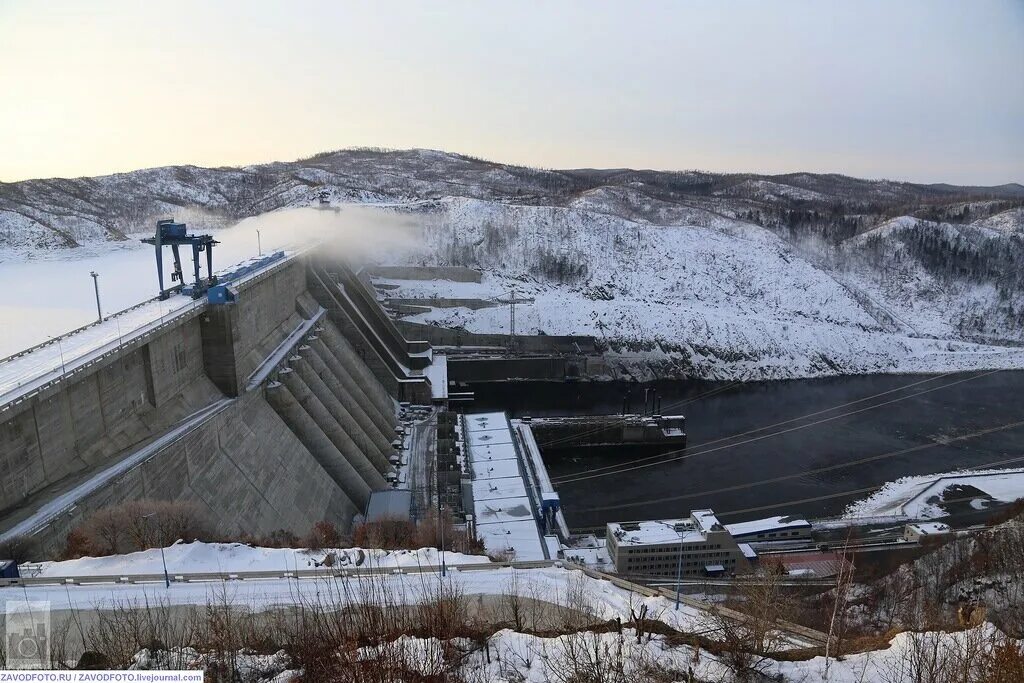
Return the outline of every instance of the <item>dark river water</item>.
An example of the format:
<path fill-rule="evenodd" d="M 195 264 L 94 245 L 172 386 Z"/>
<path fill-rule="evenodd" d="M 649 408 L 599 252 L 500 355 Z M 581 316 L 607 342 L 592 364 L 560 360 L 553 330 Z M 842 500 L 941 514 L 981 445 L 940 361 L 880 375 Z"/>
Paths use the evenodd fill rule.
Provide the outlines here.
<path fill-rule="evenodd" d="M 691 508 L 712 508 L 727 522 L 783 514 L 817 517 L 840 513 L 848 503 L 871 493 L 863 490 L 906 475 L 932 473 L 1019 459 L 1002 467 L 1024 466 L 1024 425 L 1004 429 L 1005 424 L 1024 421 L 1024 372 L 974 373 L 941 376 L 868 376 L 738 384 L 675 381 L 643 385 L 619 383 L 492 383 L 475 385 L 476 400 L 467 411 L 505 409 L 513 417 L 621 413 L 627 392 L 634 412 L 642 408 L 645 387 L 657 390 L 663 414 L 685 414 L 689 441 L 685 451 L 667 453 L 654 449 L 595 448 L 563 449 L 541 446 L 570 527 L 600 526 L 609 521 L 686 515 Z M 965 439 L 949 441 L 984 430 L 997 430 Z M 635 466 L 646 465 L 632 470 L 602 469 Z M 856 461 L 881 455 L 868 463 Z"/>

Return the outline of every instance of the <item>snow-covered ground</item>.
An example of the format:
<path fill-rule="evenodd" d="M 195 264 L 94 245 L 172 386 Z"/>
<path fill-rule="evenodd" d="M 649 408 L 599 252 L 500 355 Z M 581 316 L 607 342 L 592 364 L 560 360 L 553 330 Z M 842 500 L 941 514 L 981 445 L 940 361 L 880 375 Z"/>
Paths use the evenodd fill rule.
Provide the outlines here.
<path fill-rule="evenodd" d="M 864 304 L 864 293 L 851 291 L 849 274 L 842 280 L 808 261 L 778 236 L 758 226 L 711 214 L 702 216 L 700 225 L 652 225 L 597 211 L 545 206 L 516 206 L 474 199 L 453 198 L 435 203 L 425 226 L 425 250 L 409 259 L 413 263 L 472 266 L 484 271 L 481 283 L 410 280 L 383 280 L 396 288 L 388 294 L 398 298 L 506 298 L 513 288 L 518 299 L 533 299 L 516 306 L 516 329 L 523 334 L 591 335 L 609 344 L 611 362 L 642 379 L 648 362 L 673 367 L 681 374 L 717 379 L 771 379 L 859 373 L 907 373 L 1024 367 L 1024 349 L 964 342 L 932 321 L 943 316 L 943 308 L 919 302 L 919 311 L 901 311 L 911 322 L 898 331 L 879 312 L 885 303 Z M 472 332 L 508 333 L 508 308 L 438 308 L 406 318 L 410 321 L 465 328 Z M 914 336 L 918 327 L 939 337 Z M 874 291 L 874 298 L 884 300 L 885 292 Z"/>
<path fill-rule="evenodd" d="M 494 683 L 547 683 L 551 681 L 574 680 L 577 672 L 599 680 L 664 680 L 681 680 L 720 681 L 738 680 L 734 669 L 721 657 L 692 646 L 671 643 L 662 635 L 640 634 L 628 628 L 619 633 L 580 632 L 550 638 L 503 629 L 487 638 L 486 648 L 467 639 L 443 640 L 404 635 L 393 641 L 359 648 L 358 659 L 364 662 L 379 661 L 395 669 L 425 679 L 445 680 L 453 669 L 465 673 L 463 680 L 486 681 Z M 867 682 L 910 683 L 921 680 L 921 672 L 933 669 L 952 671 L 956 663 L 977 663 L 978 653 L 988 653 L 994 642 L 1006 642 L 1019 645 L 1019 641 L 1006 640 L 988 623 L 963 632 L 902 633 L 893 637 L 886 648 L 837 657 L 818 657 L 788 662 L 754 658 L 764 679 L 805 683 L 863 683 Z M 284 651 L 268 656 L 242 651 L 234 663 L 243 683 L 289 683 L 302 680 L 302 671 L 292 668 Z M 212 655 L 189 649 L 155 652 L 146 649 L 137 654 L 130 668 L 149 670 L 212 666 L 218 662 Z M 395 671 L 393 680 L 406 680 Z"/>
<path fill-rule="evenodd" d="M 845 518 L 884 517 L 915 519 L 930 519 L 947 515 L 938 504 L 944 498 L 943 493 L 951 487 L 973 487 L 983 494 L 961 493 L 951 497 L 962 503 L 968 503 L 976 509 L 984 509 L 987 501 L 1011 502 L 1024 497 L 1024 468 L 951 472 L 940 474 L 904 477 L 886 484 L 877 492 L 848 506 L 844 514 Z"/>
<path fill-rule="evenodd" d="M 642 680 L 659 670 L 675 673 L 678 677 L 671 680 L 686 680 L 691 671 L 695 680 L 708 681 L 737 680 L 732 670 L 716 656 L 686 645 L 671 645 L 661 636 L 638 638 L 633 630 L 616 633 L 586 633 L 546 638 L 503 629 L 489 639 L 489 653 L 474 651 L 462 666 L 482 674 L 481 680 L 498 682 L 543 683 L 553 680 L 565 680 L 576 669 L 590 673 L 607 671 L 610 680 Z M 905 633 L 895 636 L 886 649 L 844 656 L 842 659 L 819 657 L 801 661 L 765 661 L 758 668 L 767 676 L 779 676 L 777 680 L 807 683 L 861 683 L 869 681 L 911 682 L 915 680 L 912 663 L 931 647 L 942 658 L 951 660 L 984 642 L 993 633 L 993 627 L 987 624 L 963 633 Z M 385 657 L 390 661 L 417 663 L 416 670 L 425 675 L 444 672 L 445 650 L 437 639 L 404 638 L 380 648 L 365 648 L 364 657 Z M 625 669 L 620 675 L 616 670 L 620 665 Z"/>
<path fill-rule="evenodd" d="M 630 611 L 647 604 L 650 618 L 657 619 L 678 630 L 698 633 L 707 629 L 705 612 L 682 603 L 677 611 L 673 600 L 663 597 L 648 597 L 619 588 L 609 581 L 591 578 L 579 571 L 556 567 L 532 569 L 495 568 L 460 572 L 454 565 L 443 579 L 437 572 L 388 573 L 373 576 L 329 577 L 314 579 L 251 579 L 239 581 L 172 583 L 169 589 L 162 584 L 86 584 L 70 587 L 62 585 L 41 585 L 25 586 L 10 594 L 0 593 L 0 599 L 50 601 L 52 610 L 85 609 L 94 610 L 147 604 L 202 605 L 225 602 L 256 609 L 333 599 L 342 604 L 379 604 L 382 596 L 387 596 L 388 604 L 416 604 L 436 599 L 440 584 L 467 596 L 503 596 L 514 590 L 552 604 L 572 607 L 583 601 L 598 619 L 630 618 Z M 268 553 L 266 563 L 280 562 L 274 569 L 284 570 L 286 561 L 299 560 L 301 570 L 312 556 L 301 553 L 293 555 Z M 154 575 L 162 573 L 158 551 L 150 551 L 141 566 Z M 379 557 L 402 566 L 414 567 L 430 557 Z M 168 557 L 168 571 L 173 574 L 181 569 Z M 203 553 L 204 560 L 215 561 L 216 557 Z"/>
<path fill-rule="evenodd" d="M 303 570 L 321 566 L 328 555 L 333 556 L 332 566 L 336 568 L 382 568 L 436 566 L 441 564 L 440 554 L 433 548 L 425 548 L 413 551 L 351 548 L 318 550 L 256 547 L 238 543 L 213 543 L 194 542 L 173 544 L 163 551 L 170 573 L 226 573 Z M 35 563 L 23 566 L 23 574 L 30 577 L 68 577 L 105 576 L 129 574 L 160 574 L 163 570 L 163 562 L 159 548 L 129 554 L 61 561 Z M 471 555 L 447 551 L 443 555 L 447 565 L 487 564 L 491 561 L 485 556 Z"/>

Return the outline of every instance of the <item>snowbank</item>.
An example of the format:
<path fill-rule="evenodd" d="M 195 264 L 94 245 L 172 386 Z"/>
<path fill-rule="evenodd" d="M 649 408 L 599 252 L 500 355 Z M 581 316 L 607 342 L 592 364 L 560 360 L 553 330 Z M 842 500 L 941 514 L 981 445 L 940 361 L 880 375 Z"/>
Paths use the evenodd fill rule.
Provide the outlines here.
<path fill-rule="evenodd" d="M 904 477 L 886 484 L 877 492 L 848 506 L 844 513 L 845 518 L 884 517 L 915 519 L 930 519 L 947 515 L 937 503 L 941 502 L 944 492 L 951 487 L 969 486 L 979 490 L 981 494 L 968 494 L 954 496 L 960 502 L 968 502 L 976 509 L 983 509 L 988 499 L 1008 503 L 1024 497 L 1024 468 L 975 471 L 963 470 L 945 473 Z"/>
<path fill-rule="evenodd" d="M 434 566 L 441 564 L 438 551 L 432 547 L 415 550 L 387 550 L 354 548 L 317 550 L 255 547 L 239 543 L 194 543 L 175 543 L 164 550 L 168 571 L 173 574 L 198 573 L 232 573 L 266 571 L 290 571 L 313 568 L 320 565 L 328 554 L 334 554 L 334 567 L 388 568 L 401 567 Z M 55 577 L 108 576 L 122 574 L 160 574 L 163 570 L 160 549 L 151 549 L 130 554 L 34 564 L 28 567 L 28 576 Z M 490 563 L 487 557 L 446 551 L 443 556 L 448 566 Z"/>

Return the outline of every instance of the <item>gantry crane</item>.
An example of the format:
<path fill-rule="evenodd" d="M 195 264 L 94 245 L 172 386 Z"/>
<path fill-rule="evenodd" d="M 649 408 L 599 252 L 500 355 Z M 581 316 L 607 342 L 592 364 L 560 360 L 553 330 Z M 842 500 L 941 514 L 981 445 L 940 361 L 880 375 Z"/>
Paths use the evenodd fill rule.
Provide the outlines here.
<path fill-rule="evenodd" d="M 176 223 L 173 219 L 158 220 L 154 237 L 145 238 L 141 241 L 155 246 L 157 271 L 160 291 L 158 296 L 162 300 L 167 299 L 171 293 L 179 291 L 190 295 L 194 300 L 200 297 L 212 286 L 218 282 L 212 271 L 212 254 L 213 246 L 219 243 L 210 235 L 202 235 L 188 234 L 186 223 Z M 191 245 L 195 282 L 191 285 L 184 285 L 179 249 L 183 245 Z M 172 247 L 174 269 L 171 276 L 172 286 L 165 289 L 163 274 L 162 247 L 168 245 Z M 207 279 L 200 278 L 200 254 L 206 251 Z"/>

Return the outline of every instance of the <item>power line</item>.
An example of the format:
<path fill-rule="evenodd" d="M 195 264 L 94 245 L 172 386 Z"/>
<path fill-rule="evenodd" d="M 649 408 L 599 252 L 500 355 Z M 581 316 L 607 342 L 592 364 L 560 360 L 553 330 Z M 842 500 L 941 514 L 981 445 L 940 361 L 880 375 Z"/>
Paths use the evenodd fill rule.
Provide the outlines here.
<path fill-rule="evenodd" d="M 853 415 L 942 389 L 998 372 L 998 370 L 993 370 L 941 386 L 924 390 L 919 392 L 855 410 L 814 421 L 809 423 L 754 437 L 741 441 L 665 459 L 664 456 L 679 453 L 683 453 L 685 449 L 678 449 L 652 457 L 660 458 L 657 462 L 635 465 L 627 465 L 613 471 L 573 477 L 554 478 L 551 482 L 561 484 L 570 483 L 613 475 L 660 465 L 739 446 L 814 426 Z M 752 430 L 748 433 L 762 431 L 768 427 Z M 737 437 L 727 437 L 716 441 L 728 440 Z M 831 412 L 827 410 L 821 412 Z"/>
<path fill-rule="evenodd" d="M 725 441 L 735 439 L 762 431 L 837 410 L 926 383 L 944 378 L 958 373 L 950 372 L 910 383 L 866 397 L 828 408 L 778 422 L 731 435 L 711 440 L 690 448 L 701 448 Z M 588 474 L 605 470 L 627 467 L 640 462 L 655 460 L 660 460 L 667 455 L 683 452 L 684 449 L 677 449 L 672 451 L 637 459 L 628 464 L 615 464 L 586 470 Z M 563 477 L 555 477 L 552 481 L 556 483 L 560 480 L 575 475 L 563 475 Z M 938 388 L 953 386 L 949 384 Z M 692 453 L 696 455 L 700 453 Z"/>
<path fill-rule="evenodd" d="M 846 496 L 879 490 L 886 482 L 878 485 L 849 490 L 842 492 L 812 497 L 753 507 L 725 511 L 720 513 L 716 512 L 717 516 L 735 515 L 761 511 L 774 508 L 797 505 L 805 503 Z M 1013 463 L 1024 461 L 1024 456 L 978 465 L 963 470 L 968 471 L 991 468 Z"/>
<path fill-rule="evenodd" d="M 653 503 L 668 502 L 751 488 L 758 486 L 785 481 L 809 475 L 832 471 L 920 451 L 940 445 L 968 440 L 976 437 L 1024 426 L 1024 420 L 1021 420 L 959 436 L 940 443 L 932 442 L 836 464 L 741 484 L 667 497 L 652 498 L 615 505 L 589 508 L 584 508 L 585 511 L 603 511 L 627 508 Z M 1024 459 L 1021 457 L 1002 462 L 1013 462 Z"/>

